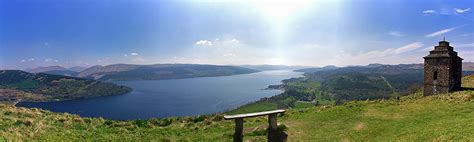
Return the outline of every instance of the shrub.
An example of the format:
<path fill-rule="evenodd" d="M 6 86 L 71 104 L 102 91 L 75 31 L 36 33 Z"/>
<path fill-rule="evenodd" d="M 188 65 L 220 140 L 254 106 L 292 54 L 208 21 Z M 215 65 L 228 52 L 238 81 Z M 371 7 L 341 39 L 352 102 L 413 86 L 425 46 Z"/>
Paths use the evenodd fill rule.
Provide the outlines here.
<path fill-rule="evenodd" d="M 171 120 L 173 119 L 165 118 L 167 119 L 163 119 L 159 122 L 158 126 L 162 126 L 162 127 L 166 126 L 171 125 L 173 121 Z"/>
<path fill-rule="evenodd" d="M 195 117 L 194 116 L 193 122 L 195 123 L 199 122 L 204 121 L 207 117 L 203 115 Z"/>
<path fill-rule="evenodd" d="M 224 119 L 223 115 L 215 115 L 212 119 L 212 121 L 222 121 Z"/>
<path fill-rule="evenodd" d="M 135 125 L 137 125 L 139 127 L 144 127 L 148 126 L 148 121 L 144 120 L 136 120 L 134 121 Z"/>

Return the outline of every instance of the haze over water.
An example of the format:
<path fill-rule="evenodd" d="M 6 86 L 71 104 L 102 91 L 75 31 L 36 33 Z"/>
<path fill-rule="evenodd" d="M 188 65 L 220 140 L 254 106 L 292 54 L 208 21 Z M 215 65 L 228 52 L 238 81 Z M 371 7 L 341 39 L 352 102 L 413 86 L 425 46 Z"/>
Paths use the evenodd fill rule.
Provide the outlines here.
<path fill-rule="evenodd" d="M 102 117 L 112 119 L 128 120 L 133 119 L 165 118 L 166 117 L 200 115 L 225 111 L 260 99 L 261 98 L 273 96 L 283 92 L 280 90 L 263 90 L 270 85 L 280 84 L 283 79 L 302 76 L 302 73 L 284 70 L 277 71 L 267 71 L 249 74 L 238 75 L 217 77 L 209 77 L 185 79 L 146 81 L 119 81 L 114 83 L 116 83 L 128 86 L 134 89 L 131 93 L 123 95 L 84 99 L 68 101 L 32 103 L 24 102 L 17 104 L 17 106 L 24 107 L 35 107 L 49 110 L 57 112 L 66 112 L 79 115 L 85 117 Z"/>

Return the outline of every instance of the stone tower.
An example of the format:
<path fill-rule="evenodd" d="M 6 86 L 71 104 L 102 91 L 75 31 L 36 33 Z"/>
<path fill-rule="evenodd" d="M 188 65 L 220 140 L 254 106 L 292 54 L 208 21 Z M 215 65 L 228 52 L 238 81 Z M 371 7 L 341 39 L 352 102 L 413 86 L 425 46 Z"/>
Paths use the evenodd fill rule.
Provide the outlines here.
<path fill-rule="evenodd" d="M 445 93 L 460 89 L 461 88 L 462 66 L 462 58 L 460 58 L 447 41 L 443 40 L 444 41 L 440 41 L 438 46 L 435 46 L 434 50 L 430 51 L 428 56 L 424 56 L 424 93 L 423 91 L 424 96 L 434 95 L 441 93 Z"/>

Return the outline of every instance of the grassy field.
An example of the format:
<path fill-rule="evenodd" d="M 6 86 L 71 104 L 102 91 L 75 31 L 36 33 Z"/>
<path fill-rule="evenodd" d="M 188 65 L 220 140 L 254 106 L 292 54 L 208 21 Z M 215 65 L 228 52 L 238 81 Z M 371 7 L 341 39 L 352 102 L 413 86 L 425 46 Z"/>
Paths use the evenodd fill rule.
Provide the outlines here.
<path fill-rule="evenodd" d="M 288 141 L 419 141 L 438 141 L 453 140 L 474 141 L 474 90 L 469 90 L 435 96 L 423 97 L 418 93 L 403 97 L 399 100 L 393 99 L 387 100 L 359 101 L 349 102 L 339 106 L 330 105 L 307 108 L 289 110 L 278 118 L 278 122 L 287 126 L 286 132 L 289 136 Z M 145 121 L 116 121 L 97 118 L 82 118 L 76 115 L 49 112 L 44 110 L 19 108 L 3 103 L 0 107 L 0 140 L 84 140 L 138 140 L 179 141 L 183 140 L 200 141 L 231 141 L 234 126 L 232 121 L 223 120 L 221 115 L 216 115 L 162 119 L 153 119 Z M 266 141 L 262 130 L 268 125 L 265 117 L 258 118 L 246 119 L 244 124 L 245 140 Z M 474 88 L 474 76 L 470 76 L 463 79 L 463 86 Z M 258 110 L 260 106 L 253 108 Z M 266 106 L 273 106 L 271 103 Z"/>
<path fill-rule="evenodd" d="M 311 102 L 304 102 L 298 101 L 296 102 L 295 103 L 295 107 L 293 108 L 297 109 L 306 108 L 310 108 L 314 106 L 315 105 Z"/>
<path fill-rule="evenodd" d="M 299 87 L 313 89 L 317 89 L 321 86 L 320 82 L 311 82 L 307 83 L 295 82 L 290 82 L 286 85 L 293 87 Z"/>

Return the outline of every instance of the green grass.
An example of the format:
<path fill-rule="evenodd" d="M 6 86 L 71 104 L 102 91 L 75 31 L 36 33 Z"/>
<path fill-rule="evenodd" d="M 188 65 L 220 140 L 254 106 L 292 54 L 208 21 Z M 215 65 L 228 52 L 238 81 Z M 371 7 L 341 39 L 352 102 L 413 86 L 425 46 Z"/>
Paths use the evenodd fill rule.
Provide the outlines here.
<path fill-rule="evenodd" d="M 372 101 L 365 101 L 351 102 L 341 106 L 317 107 L 301 111 L 304 113 L 296 112 L 289 112 L 283 122 L 288 124 L 289 128 L 299 128 L 289 133 L 292 140 L 300 141 L 313 140 L 329 141 L 336 140 L 353 140 L 357 141 L 362 140 L 380 141 L 395 140 L 407 141 L 432 140 L 474 140 L 474 122 L 474 114 L 471 108 L 474 108 L 474 103 L 471 98 L 474 98 L 474 92 L 471 91 L 467 93 L 458 93 L 458 94 L 420 98 L 421 97 L 409 98 L 404 98 L 400 101 L 394 100 Z"/>
<path fill-rule="evenodd" d="M 335 101 L 333 100 L 317 99 L 319 105 L 331 105 L 335 104 Z"/>
<path fill-rule="evenodd" d="M 272 102 L 262 101 L 264 102 L 254 103 L 253 103 L 246 105 L 243 106 L 229 112 L 229 114 L 238 114 L 247 113 L 263 111 L 273 110 L 278 108 L 278 105 L 276 103 Z"/>
<path fill-rule="evenodd" d="M 329 105 L 307 108 L 289 110 L 278 118 L 278 122 L 287 126 L 286 132 L 289 136 L 288 141 L 445 141 L 449 140 L 456 141 L 474 141 L 474 90 L 426 97 L 422 97 L 420 92 L 403 97 L 399 100 L 393 99 L 385 100 L 357 101 L 349 102 L 339 106 Z M 75 140 L 109 140 L 132 141 L 138 140 L 173 141 L 231 141 L 234 128 L 234 122 L 223 120 L 221 114 L 205 116 L 162 119 L 155 119 L 140 121 L 117 121 L 98 118 L 82 118 L 76 115 L 49 112 L 44 110 L 19 108 L 10 105 L 0 104 L 0 139 L 17 141 L 26 140 L 68 141 Z M 267 127 L 267 117 L 262 117 L 245 119 L 244 127 L 245 140 L 258 141 L 265 141 L 265 135 L 261 134 L 262 128 Z M 246 111 L 259 110 L 257 109 L 276 107 L 276 104 L 267 103 L 256 105 L 248 105 Z M 463 79 L 463 86 L 474 88 L 474 75 Z"/>
<path fill-rule="evenodd" d="M 298 101 L 293 104 L 295 105 L 294 108 L 296 109 L 305 108 L 309 108 L 314 107 L 314 104 L 311 102 L 306 102 Z"/>
<path fill-rule="evenodd" d="M 321 82 L 289 82 L 287 85 L 291 87 L 301 87 L 309 89 L 315 89 L 319 88 L 321 84 L 319 83 Z"/>

